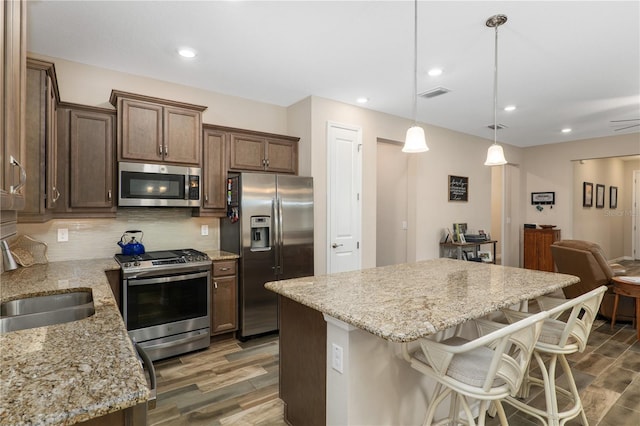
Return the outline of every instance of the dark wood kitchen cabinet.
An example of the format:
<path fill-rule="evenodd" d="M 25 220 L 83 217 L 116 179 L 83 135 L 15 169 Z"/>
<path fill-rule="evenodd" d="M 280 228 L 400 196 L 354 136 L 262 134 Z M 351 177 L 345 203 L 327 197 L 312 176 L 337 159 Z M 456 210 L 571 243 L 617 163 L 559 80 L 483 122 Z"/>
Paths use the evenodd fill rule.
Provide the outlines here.
<path fill-rule="evenodd" d="M 237 277 L 237 260 L 226 260 L 222 261 L 214 261 L 213 265 L 211 297 L 211 336 L 237 330 L 238 321 L 237 302 L 237 288 L 238 284 Z"/>
<path fill-rule="evenodd" d="M 51 219 L 53 210 L 60 196 L 57 180 L 57 105 L 59 101 L 59 95 L 54 63 L 28 58 L 27 63 L 26 131 L 26 149 L 25 164 L 27 175 L 25 201 L 25 207 L 18 215 L 18 222 L 43 222 Z"/>
<path fill-rule="evenodd" d="M 85 217 L 115 217 L 117 201 L 114 142 L 116 112 L 112 110 L 65 103 L 60 103 L 58 110 L 58 180 L 61 194 L 55 210 L 55 217 L 61 217 L 81 215 Z"/>
<path fill-rule="evenodd" d="M 22 210 L 25 205 L 26 180 L 25 169 L 25 118 L 26 96 L 26 45 L 27 1 L 4 1 L 0 6 L 0 49 L 0 57 L 2 61 L 0 68 L 0 139 L 2 144 L 0 154 L 0 209 L 4 211 L 13 210 Z"/>
<path fill-rule="evenodd" d="M 555 267 L 550 246 L 556 241 L 561 240 L 561 231 L 558 229 L 532 229 L 524 228 L 524 245 L 523 254 L 524 268 L 551 272 L 555 272 Z"/>
<path fill-rule="evenodd" d="M 227 179 L 226 148 L 226 143 L 228 134 L 223 130 L 219 130 L 214 126 L 203 125 L 203 153 L 202 176 L 202 190 L 203 198 L 200 208 L 195 208 L 193 212 L 193 216 L 208 216 L 225 217 L 227 209 L 226 200 L 226 183 Z"/>
<path fill-rule="evenodd" d="M 257 132 L 231 132 L 229 143 L 229 169 L 233 171 L 261 171 L 294 174 L 298 174 L 298 144 L 299 138 L 295 137 L 268 134 Z"/>
<path fill-rule="evenodd" d="M 117 160 L 144 162 L 155 162 L 172 163 L 199 167 L 201 163 L 202 143 L 202 113 L 206 107 L 113 90 L 109 101 L 117 108 Z"/>

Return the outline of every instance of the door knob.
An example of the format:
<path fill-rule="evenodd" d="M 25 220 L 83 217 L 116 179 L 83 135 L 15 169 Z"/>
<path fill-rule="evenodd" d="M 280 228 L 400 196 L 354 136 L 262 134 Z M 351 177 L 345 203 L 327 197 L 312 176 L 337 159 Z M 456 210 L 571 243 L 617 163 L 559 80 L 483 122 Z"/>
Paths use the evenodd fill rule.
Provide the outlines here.
<path fill-rule="evenodd" d="M 343 246 L 343 244 L 339 244 L 334 243 L 332 244 L 332 248 L 335 248 L 333 249 Z"/>

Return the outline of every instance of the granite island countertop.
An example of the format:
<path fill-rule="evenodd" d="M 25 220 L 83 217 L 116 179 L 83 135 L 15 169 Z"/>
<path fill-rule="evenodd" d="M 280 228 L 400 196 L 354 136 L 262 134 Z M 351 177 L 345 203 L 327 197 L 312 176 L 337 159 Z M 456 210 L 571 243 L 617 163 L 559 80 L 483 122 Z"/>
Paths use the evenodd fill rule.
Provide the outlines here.
<path fill-rule="evenodd" d="M 59 262 L 33 266 L 3 273 L 0 278 L 0 300 L 5 301 L 23 297 L 71 291 L 79 288 L 92 289 L 95 312 L 91 317 L 73 322 L 0 334 L 0 425 L 69 425 L 133 406 L 148 400 L 149 390 L 144 374 L 111 291 L 104 271 L 120 269 L 113 259 L 87 260 Z"/>
<path fill-rule="evenodd" d="M 578 282 L 580 278 L 569 275 L 442 258 L 342 273 L 265 283 L 266 288 L 290 299 L 387 340 L 394 342 L 409 342 L 438 332 L 466 321 L 565 287 Z"/>

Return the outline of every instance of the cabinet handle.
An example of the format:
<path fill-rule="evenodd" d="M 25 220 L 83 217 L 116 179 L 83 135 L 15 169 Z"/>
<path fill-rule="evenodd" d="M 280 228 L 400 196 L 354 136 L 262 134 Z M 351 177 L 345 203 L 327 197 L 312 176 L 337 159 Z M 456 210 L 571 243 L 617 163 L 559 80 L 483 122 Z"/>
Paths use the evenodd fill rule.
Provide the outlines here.
<path fill-rule="evenodd" d="M 164 145 L 164 156 L 167 157 L 169 156 L 168 147 L 167 145 Z"/>
<path fill-rule="evenodd" d="M 269 164 L 269 159 L 266 159 L 266 166 L 269 167 L 270 163 Z"/>
<path fill-rule="evenodd" d="M 218 289 L 218 284 L 215 280 L 214 283 L 214 289 L 218 290 L 216 289 Z"/>
<path fill-rule="evenodd" d="M 221 270 L 219 271 L 227 271 L 231 269 L 228 267 L 223 267 L 219 269 Z"/>
<path fill-rule="evenodd" d="M 112 190 L 108 190 L 108 194 L 107 192 L 108 197 L 108 201 L 111 201 L 112 199 Z"/>
<path fill-rule="evenodd" d="M 18 166 L 20 169 L 20 180 L 19 184 L 15 186 L 11 185 L 10 188 L 10 193 L 13 194 L 17 194 L 20 189 L 24 186 L 27 177 L 25 168 L 12 156 L 10 156 L 10 164 L 14 166 Z"/>
<path fill-rule="evenodd" d="M 209 195 L 205 194 L 205 202 L 208 202 L 209 201 L 208 196 Z"/>
<path fill-rule="evenodd" d="M 56 189 L 58 188 L 54 186 L 52 189 L 54 192 L 54 196 L 52 201 L 55 203 L 56 202 L 57 202 L 60 197 L 61 193 Z"/>
<path fill-rule="evenodd" d="M 162 156 L 163 152 L 163 145 L 161 144 L 159 144 L 159 156 Z"/>

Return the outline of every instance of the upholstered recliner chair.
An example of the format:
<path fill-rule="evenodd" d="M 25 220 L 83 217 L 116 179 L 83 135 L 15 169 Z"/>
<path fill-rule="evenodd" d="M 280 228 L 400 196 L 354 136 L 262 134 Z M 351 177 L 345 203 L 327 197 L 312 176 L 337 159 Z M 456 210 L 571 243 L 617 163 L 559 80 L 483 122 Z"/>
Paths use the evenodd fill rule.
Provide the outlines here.
<path fill-rule="evenodd" d="M 581 281 L 562 290 L 567 298 L 573 298 L 586 293 L 602 285 L 606 285 L 608 289 L 604 296 L 599 312 L 603 317 L 610 319 L 612 315 L 614 300 L 612 277 L 618 275 L 624 275 L 624 269 L 619 265 L 608 263 L 600 246 L 596 243 L 579 240 L 560 240 L 551 245 L 552 255 L 557 268 L 558 272 L 578 276 Z M 616 315 L 616 321 L 633 321 L 635 317 L 635 299 L 621 296 Z"/>

